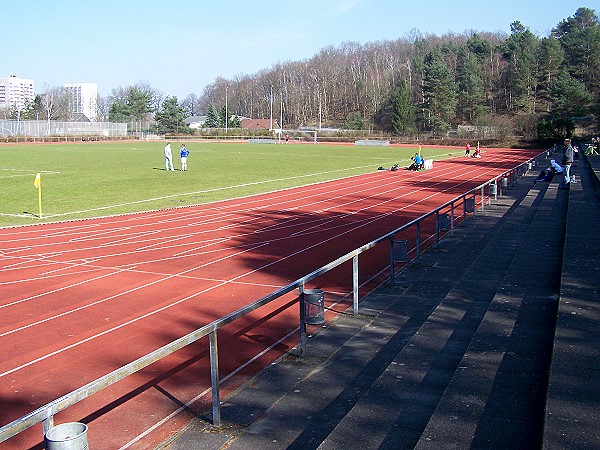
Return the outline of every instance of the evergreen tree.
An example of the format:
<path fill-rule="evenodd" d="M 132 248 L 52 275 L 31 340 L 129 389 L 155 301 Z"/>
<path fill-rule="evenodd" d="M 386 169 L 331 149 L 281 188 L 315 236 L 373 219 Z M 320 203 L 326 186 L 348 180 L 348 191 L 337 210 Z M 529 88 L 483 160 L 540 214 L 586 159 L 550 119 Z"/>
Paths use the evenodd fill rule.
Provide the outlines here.
<path fill-rule="evenodd" d="M 27 101 L 23 109 L 20 114 L 20 118 L 23 120 L 33 120 L 41 118 L 44 118 L 44 112 L 42 103 L 40 95 L 35 95 L 34 100 L 32 101 Z"/>
<path fill-rule="evenodd" d="M 415 130 L 415 113 L 413 105 L 410 98 L 410 92 L 405 82 L 404 81 L 400 81 L 396 90 L 392 93 L 391 102 L 391 125 L 393 134 L 402 135 L 409 134 Z"/>
<path fill-rule="evenodd" d="M 464 122 L 474 123 L 478 117 L 484 115 L 484 104 L 485 100 L 484 93 L 484 84 L 481 73 L 481 65 L 477 58 L 474 54 L 468 52 L 462 55 L 459 61 L 458 80 L 459 91 L 458 94 L 458 108 Z"/>
<path fill-rule="evenodd" d="M 231 115 L 229 111 L 226 111 L 226 107 L 223 106 L 219 115 L 219 123 L 221 124 L 221 128 L 225 127 L 225 123 L 227 123 L 227 128 L 241 128 L 241 120 L 237 117 Z"/>
<path fill-rule="evenodd" d="M 449 130 L 456 114 L 457 105 L 456 84 L 452 73 L 439 52 L 435 52 L 430 54 L 426 60 L 424 72 L 424 107 L 425 119 L 429 129 L 436 134 L 443 134 Z"/>
<path fill-rule="evenodd" d="M 348 114 L 345 120 L 344 124 L 344 128 L 348 130 L 360 130 L 364 129 L 365 125 L 365 121 L 357 110 L 356 112 L 352 112 Z"/>
<path fill-rule="evenodd" d="M 531 113 L 535 112 L 536 90 L 537 85 L 536 62 L 537 38 L 517 20 L 511 24 L 511 36 L 505 41 L 505 58 L 508 63 L 507 82 L 509 93 L 507 100 L 509 111 Z"/>
<path fill-rule="evenodd" d="M 558 76 L 555 84 L 553 85 L 552 94 L 554 101 L 552 112 L 552 116 L 557 117 L 565 117 L 569 118 L 585 116 L 590 112 L 590 108 L 593 101 L 593 96 L 586 88 L 584 83 L 572 77 L 565 68 Z"/>
<path fill-rule="evenodd" d="M 159 132 L 164 133 L 185 133 L 189 132 L 189 129 L 185 123 L 186 114 L 184 109 L 178 104 L 177 97 L 173 96 L 165 99 L 159 112 L 156 113 L 155 117 L 158 127 Z"/>
<path fill-rule="evenodd" d="M 109 111 L 109 121 L 119 123 L 124 123 L 129 122 L 132 117 L 131 111 L 129 107 L 124 101 L 118 101 L 111 104 Z"/>
<path fill-rule="evenodd" d="M 205 122 L 205 127 L 210 128 L 223 128 L 223 123 L 219 114 L 213 104 L 211 104 L 208 109 L 207 114 L 207 118 Z"/>
<path fill-rule="evenodd" d="M 474 56 L 479 66 L 479 75 L 481 79 L 483 91 L 480 105 L 477 108 L 476 116 L 479 117 L 488 113 L 493 115 L 497 110 L 497 97 L 499 73 L 498 66 L 494 61 L 499 55 L 498 44 L 487 39 L 478 34 L 473 34 L 466 43 L 469 56 Z M 463 101 L 460 107 L 459 111 L 464 113 L 465 109 L 465 102 L 468 106 L 469 101 Z M 465 87 L 460 87 L 461 91 L 464 91 Z"/>
<path fill-rule="evenodd" d="M 150 114 L 155 111 L 154 102 L 155 104 L 157 94 L 151 90 L 148 86 L 140 85 L 136 86 L 130 86 L 126 88 L 112 104 L 109 110 L 109 120 L 113 122 L 127 122 L 147 120 Z"/>
<path fill-rule="evenodd" d="M 241 128 L 241 119 L 237 116 L 230 116 L 229 123 L 229 127 L 232 128 Z"/>
<path fill-rule="evenodd" d="M 587 8 L 579 8 L 574 16 L 560 22 L 558 26 L 552 31 L 552 36 L 558 39 L 564 51 L 566 64 L 570 75 L 574 78 L 584 83 L 587 89 L 596 95 L 596 99 L 600 97 L 600 22 L 594 11 Z"/>
<path fill-rule="evenodd" d="M 537 59 L 539 67 L 538 74 L 538 97 L 543 106 L 544 112 L 550 112 L 553 104 L 552 91 L 553 87 L 556 82 L 559 72 L 564 60 L 564 53 L 557 39 L 553 38 L 545 38 L 540 41 Z"/>

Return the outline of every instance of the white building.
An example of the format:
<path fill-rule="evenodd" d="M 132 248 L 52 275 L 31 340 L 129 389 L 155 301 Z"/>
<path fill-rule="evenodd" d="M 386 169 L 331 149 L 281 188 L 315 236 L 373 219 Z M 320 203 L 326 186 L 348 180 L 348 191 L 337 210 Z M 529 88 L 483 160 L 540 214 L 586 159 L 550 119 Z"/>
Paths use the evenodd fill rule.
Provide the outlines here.
<path fill-rule="evenodd" d="M 20 78 L 15 75 L 11 75 L 0 79 L 0 108 L 14 108 L 20 111 L 25 107 L 27 103 L 33 102 L 35 98 L 34 89 L 34 80 Z"/>
<path fill-rule="evenodd" d="M 98 95 L 97 88 L 97 84 L 93 83 L 70 83 L 63 86 L 69 95 L 69 103 L 70 113 L 73 115 L 83 114 L 91 121 L 95 121 L 97 118 L 97 101 Z"/>

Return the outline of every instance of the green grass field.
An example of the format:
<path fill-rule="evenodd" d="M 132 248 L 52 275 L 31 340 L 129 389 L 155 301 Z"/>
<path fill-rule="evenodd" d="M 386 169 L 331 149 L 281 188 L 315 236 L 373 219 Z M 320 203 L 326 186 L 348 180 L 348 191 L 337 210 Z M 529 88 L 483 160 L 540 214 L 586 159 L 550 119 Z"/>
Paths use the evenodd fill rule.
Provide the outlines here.
<path fill-rule="evenodd" d="M 376 171 L 379 166 L 389 167 L 395 162 L 405 167 L 416 150 L 412 148 L 299 144 L 284 145 L 210 142 L 190 142 L 186 144 L 191 153 L 188 159 L 188 171 L 179 171 L 179 148 L 182 143 L 172 142 L 175 172 L 164 171 L 163 142 L 116 142 L 112 143 L 70 143 L 0 146 L 0 227 L 94 217 L 191 205 L 244 196 Z M 42 219 L 38 213 L 38 192 L 34 184 L 36 173 L 41 173 L 42 187 Z M 437 159 L 448 156 L 447 149 L 423 150 L 423 155 Z"/>

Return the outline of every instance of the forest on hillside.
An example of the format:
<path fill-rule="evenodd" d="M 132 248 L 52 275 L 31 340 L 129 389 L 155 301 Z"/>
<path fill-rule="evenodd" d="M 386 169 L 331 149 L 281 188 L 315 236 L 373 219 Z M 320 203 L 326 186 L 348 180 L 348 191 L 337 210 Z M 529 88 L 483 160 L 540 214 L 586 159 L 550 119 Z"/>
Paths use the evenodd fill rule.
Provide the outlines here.
<path fill-rule="evenodd" d="M 341 127 L 347 129 L 375 129 L 397 135 L 410 136 L 426 134 L 440 137 L 460 125 L 504 128 L 529 140 L 548 139 L 571 134 L 577 125 L 598 128 L 600 113 L 600 23 L 595 10 L 580 7 L 573 16 L 559 21 L 547 37 L 537 37 L 521 22 L 512 22 L 510 35 L 481 32 L 466 32 L 462 34 L 424 35 L 415 30 L 406 38 L 362 44 L 350 42 L 324 48 L 309 60 L 282 62 L 256 73 L 228 79 L 220 78 L 206 88 L 198 98 L 188 97 L 183 105 L 197 113 L 223 109 L 226 97 L 228 113 L 263 119 L 273 114 L 285 128 L 312 127 Z"/>
<path fill-rule="evenodd" d="M 415 29 L 403 38 L 362 44 L 350 42 L 324 48 L 311 58 L 299 61 L 280 62 L 255 74 L 239 75 L 232 79 L 218 78 L 199 95 L 191 94 L 180 100 L 157 91 L 147 83 L 115 88 L 108 96 L 98 99 L 98 121 L 126 122 L 130 132 L 156 132 L 161 134 L 208 133 L 190 129 L 185 122 L 185 117 L 203 115 L 209 117 L 204 126 L 211 129 L 209 133 L 239 133 L 240 118 L 272 118 L 286 130 L 303 128 L 343 130 L 337 136 L 378 133 L 400 140 L 453 137 L 463 129 L 473 137 L 498 141 L 545 142 L 569 136 L 590 137 L 600 129 L 600 21 L 594 10 L 582 6 L 570 17 L 559 20 L 548 36 L 536 36 L 522 23 L 515 21 L 510 26 L 510 34 L 466 30 L 463 34 L 425 35 Z M 69 107 L 71 100 L 63 87 L 48 88 L 23 110 L 0 111 L 0 118 L 22 120 L 72 120 Z"/>

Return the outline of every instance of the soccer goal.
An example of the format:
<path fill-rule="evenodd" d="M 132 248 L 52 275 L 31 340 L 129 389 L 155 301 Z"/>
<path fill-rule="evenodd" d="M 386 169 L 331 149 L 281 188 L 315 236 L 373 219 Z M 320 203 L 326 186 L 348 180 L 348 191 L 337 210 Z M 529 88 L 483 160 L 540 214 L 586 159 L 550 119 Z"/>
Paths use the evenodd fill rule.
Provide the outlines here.
<path fill-rule="evenodd" d="M 317 130 L 280 130 L 279 135 L 279 141 L 286 141 L 286 136 L 288 136 L 290 140 L 294 140 L 302 142 L 308 142 L 312 141 L 314 144 L 318 144 L 317 135 Z"/>

